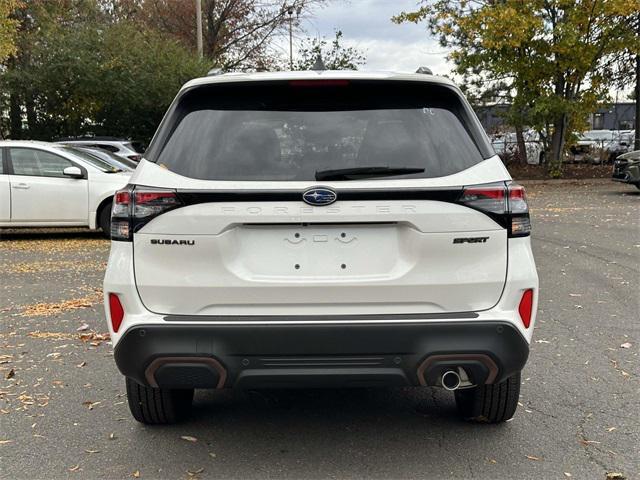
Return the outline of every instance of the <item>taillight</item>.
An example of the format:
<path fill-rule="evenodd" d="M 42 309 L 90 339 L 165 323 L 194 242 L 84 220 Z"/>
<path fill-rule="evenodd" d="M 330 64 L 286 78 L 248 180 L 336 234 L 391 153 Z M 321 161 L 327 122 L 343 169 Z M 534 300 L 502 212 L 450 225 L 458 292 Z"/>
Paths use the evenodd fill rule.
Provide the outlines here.
<path fill-rule="evenodd" d="M 113 203 L 111 221 L 111 240 L 131 241 L 134 233 L 155 217 L 159 215 L 182 205 L 182 203 L 174 190 L 159 189 L 144 187 L 127 187 L 126 189 L 116 192 Z"/>
<path fill-rule="evenodd" d="M 458 202 L 487 214 L 503 227 L 507 228 L 509 237 L 517 237 L 528 236 L 531 230 L 529 212 L 524 187 L 516 184 L 489 184 L 468 187 L 464 188 Z"/>
<path fill-rule="evenodd" d="M 533 290 L 528 288 L 523 294 L 519 304 L 518 310 L 524 327 L 528 329 L 530 325 L 532 313 L 533 301 Z"/>
<path fill-rule="evenodd" d="M 531 235 L 531 225 L 525 189 L 520 185 L 512 184 L 508 186 L 508 211 L 510 218 L 510 228 L 509 233 L 511 237 L 519 237 Z"/>
<path fill-rule="evenodd" d="M 109 293 L 108 297 L 109 301 L 109 307 L 111 323 L 113 331 L 117 333 L 121 325 L 124 315 L 124 310 L 118 296 L 113 293 Z"/>

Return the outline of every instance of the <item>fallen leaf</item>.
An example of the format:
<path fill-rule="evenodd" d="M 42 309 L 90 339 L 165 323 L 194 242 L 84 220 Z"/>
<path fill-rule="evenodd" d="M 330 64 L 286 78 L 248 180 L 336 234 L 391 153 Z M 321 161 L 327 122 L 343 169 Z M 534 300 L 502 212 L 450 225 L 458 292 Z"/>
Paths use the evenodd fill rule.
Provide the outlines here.
<path fill-rule="evenodd" d="M 531 460 L 538 461 L 540 461 L 543 460 L 539 457 L 534 456 L 530 455 L 526 455 L 526 459 L 527 458 Z"/>
<path fill-rule="evenodd" d="M 68 470 L 71 472 L 74 472 L 79 470 L 80 469 L 80 465 L 78 464 L 74 466 L 69 468 Z"/>
<path fill-rule="evenodd" d="M 563 472 L 565 476 L 569 478 L 572 477 L 572 474 L 568 472 Z"/>
<path fill-rule="evenodd" d="M 583 445 L 583 446 L 587 446 L 591 444 L 599 444 L 602 442 L 587 440 L 582 439 L 578 441 L 580 442 L 579 443 Z"/>
<path fill-rule="evenodd" d="M 216 454 L 213 452 L 209 452 L 209 456 L 213 458 L 216 458 Z"/>
<path fill-rule="evenodd" d="M 15 371 L 12 367 L 8 372 L 5 377 L 7 380 L 15 377 Z"/>
<path fill-rule="evenodd" d="M 140 478 L 141 475 L 139 470 L 137 470 L 133 472 L 132 475 L 135 478 Z"/>
<path fill-rule="evenodd" d="M 13 440 L 0 440 L 0 445 L 9 444 L 9 443 L 13 443 Z"/>
<path fill-rule="evenodd" d="M 617 472 L 607 472 L 606 475 L 606 480 L 626 480 L 626 476 L 624 474 Z"/>
<path fill-rule="evenodd" d="M 76 331 L 86 331 L 89 327 L 89 325 L 85 323 L 84 322 L 81 326 L 76 329 Z"/>
<path fill-rule="evenodd" d="M 91 454 L 98 453 L 101 451 L 99 450 L 89 450 L 85 449 L 85 452 Z"/>
<path fill-rule="evenodd" d="M 81 368 L 87 365 L 86 361 L 84 361 L 82 362 L 76 366 L 79 368 Z"/>
<path fill-rule="evenodd" d="M 180 438 L 187 441 L 192 442 L 197 442 L 197 438 L 196 438 L 192 436 L 181 436 Z"/>
<path fill-rule="evenodd" d="M 540 339 L 542 340 L 537 340 L 534 342 L 538 343 L 542 343 L 549 344 L 550 342 L 546 340 L 544 340 Z"/>
<path fill-rule="evenodd" d="M 620 347 L 626 349 L 628 349 L 632 347 L 632 344 L 630 342 L 626 342 L 622 344 L 621 343 Z"/>
<path fill-rule="evenodd" d="M 204 471 L 204 468 L 200 468 L 200 469 L 194 471 L 190 471 L 188 469 L 186 473 L 191 477 L 196 476 Z"/>
<path fill-rule="evenodd" d="M 112 440 L 116 439 L 115 433 L 110 433 L 109 435 L 109 439 Z"/>
<path fill-rule="evenodd" d="M 611 427 L 607 429 L 608 432 L 612 432 L 612 431 L 616 430 L 616 427 Z"/>
<path fill-rule="evenodd" d="M 94 402 L 89 401 L 81 402 L 83 403 L 81 404 L 85 406 L 90 410 L 92 410 L 94 407 L 95 406 L 101 403 L 100 401 Z"/>
<path fill-rule="evenodd" d="M 580 297 L 583 295 L 581 294 L 570 293 L 569 296 L 574 297 Z"/>

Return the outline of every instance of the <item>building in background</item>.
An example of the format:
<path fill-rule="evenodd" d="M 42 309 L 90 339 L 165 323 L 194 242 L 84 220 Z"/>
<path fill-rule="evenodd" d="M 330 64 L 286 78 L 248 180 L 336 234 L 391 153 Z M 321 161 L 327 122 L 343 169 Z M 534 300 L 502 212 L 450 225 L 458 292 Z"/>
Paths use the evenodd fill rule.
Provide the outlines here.
<path fill-rule="evenodd" d="M 605 108 L 599 109 L 588 116 L 589 129 L 594 130 L 629 130 L 634 128 L 635 122 L 635 102 L 617 102 L 609 105 Z M 490 134 L 511 130 L 505 122 L 504 117 L 510 105 L 504 104 L 495 104 L 475 108 L 476 113 L 486 131 Z"/>
<path fill-rule="evenodd" d="M 634 128 L 635 122 L 635 102 L 620 102 L 612 104 L 606 108 L 603 108 L 590 115 L 588 120 L 592 130 L 630 130 Z"/>

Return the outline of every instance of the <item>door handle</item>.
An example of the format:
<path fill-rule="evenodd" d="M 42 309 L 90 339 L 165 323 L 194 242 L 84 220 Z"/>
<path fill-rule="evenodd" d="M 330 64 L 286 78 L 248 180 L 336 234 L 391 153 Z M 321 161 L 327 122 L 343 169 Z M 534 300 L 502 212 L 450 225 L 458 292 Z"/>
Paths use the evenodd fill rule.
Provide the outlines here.
<path fill-rule="evenodd" d="M 21 183 L 13 185 L 12 184 L 12 188 L 17 189 L 25 189 L 25 190 L 30 188 L 31 187 L 27 184 L 25 183 Z"/>

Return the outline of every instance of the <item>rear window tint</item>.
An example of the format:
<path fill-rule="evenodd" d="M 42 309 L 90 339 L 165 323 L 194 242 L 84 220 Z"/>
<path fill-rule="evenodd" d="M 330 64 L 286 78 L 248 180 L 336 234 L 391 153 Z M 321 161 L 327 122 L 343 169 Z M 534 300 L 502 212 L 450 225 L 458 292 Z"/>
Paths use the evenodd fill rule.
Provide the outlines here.
<path fill-rule="evenodd" d="M 442 86 L 374 82 L 327 86 L 306 82 L 288 83 L 227 85 L 202 87 L 186 93 L 180 100 L 158 136 L 163 144 L 149 146 L 149 158 L 181 175 L 193 178 L 212 180 L 269 180 L 273 181 L 316 180 L 317 171 L 365 167 L 408 167 L 423 168 L 425 172 L 396 176 L 392 178 L 438 177 L 457 173 L 482 161 L 483 157 L 469 129 L 468 115 L 455 92 Z"/>

